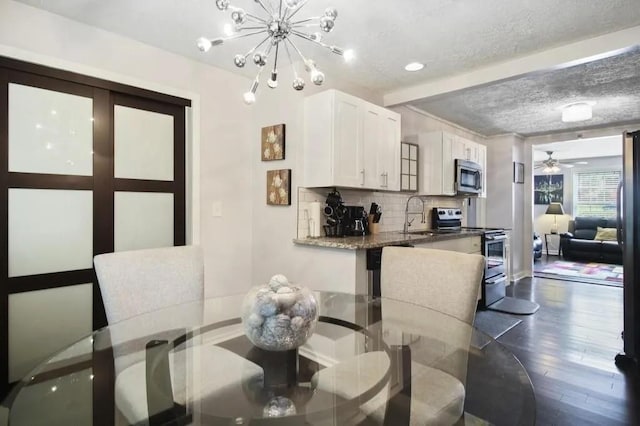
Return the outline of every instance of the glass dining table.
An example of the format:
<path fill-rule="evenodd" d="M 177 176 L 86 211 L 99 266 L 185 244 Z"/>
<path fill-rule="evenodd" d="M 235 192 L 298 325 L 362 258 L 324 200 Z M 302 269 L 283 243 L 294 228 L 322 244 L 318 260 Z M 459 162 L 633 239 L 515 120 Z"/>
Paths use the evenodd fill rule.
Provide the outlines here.
<path fill-rule="evenodd" d="M 243 295 L 210 298 L 202 301 L 173 306 L 132 318 L 96 331 L 60 352 L 36 368 L 15 387 L 2 404 L 9 409 L 9 425 L 112 425 L 116 424 L 185 425 L 249 425 L 436 424 L 535 424 L 535 397 L 530 379 L 517 358 L 499 343 L 465 323 L 435 310 L 396 300 L 330 292 L 317 292 L 319 317 L 314 333 L 305 344 L 294 350 L 281 352 L 267 351 L 254 346 L 246 337 L 241 317 Z"/>

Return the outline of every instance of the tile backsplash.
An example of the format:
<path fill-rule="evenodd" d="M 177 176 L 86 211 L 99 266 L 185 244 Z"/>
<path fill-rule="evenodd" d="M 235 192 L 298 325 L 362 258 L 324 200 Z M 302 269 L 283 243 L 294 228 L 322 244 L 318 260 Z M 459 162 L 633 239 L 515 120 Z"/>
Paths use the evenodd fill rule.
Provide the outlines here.
<path fill-rule="evenodd" d="M 345 205 L 354 205 L 363 206 L 368 211 L 372 202 L 378 203 L 382 210 L 382 215 L 380 223 L 380 232 L 403 230 L 405 218 L 405 207 L 407 200 L 414 193 L 404 193 L 382 192 L 348 189 L 339 189 Z M 298 187 L 298 194 L 297 237 L 302 238 L 309 236 L 309 214 L 311 202 L 318 201 L 324 205 L 327 194 L 331 192 L 332 188 L 308 188 Z M 459 198 L 435 196 L 431 197 L 424 197 L 425 223 L 421 223 L 421 214 L 411 214 L 409 219 L 414 218 L 412 225 L 409 229 L 413 231 L 431 228 L 431 208 L 436 207 L 450 207 L 463 209 L 463 218 L 465 214 L 465 204 L 464 199 Z M 422 202 L 418 199 L 413 199 L 409 208 L 410 212 L 422 212 Z"/>

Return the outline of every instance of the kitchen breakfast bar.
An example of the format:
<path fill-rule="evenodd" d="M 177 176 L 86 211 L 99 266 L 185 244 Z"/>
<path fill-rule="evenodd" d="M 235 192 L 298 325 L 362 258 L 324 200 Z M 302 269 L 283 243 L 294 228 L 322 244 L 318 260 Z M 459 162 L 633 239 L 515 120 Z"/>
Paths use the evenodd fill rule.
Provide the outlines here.
<path fill-rule="evenodd" d="M 462 229 L 455 232 L 435 232 L 427 230 L 408 233 L 398 232 L 385 232 L 355 237 L 327 237 L 294 239 L 293 242 L 298 246 L 306 248 L 310 251 L 309 255 L 314 256 L 314 263 L 316 268 L 322 270 L 330 270 L 339 262 L 341 273 L 341 291 L 357 294 L 375 294 L 377 291 L 375 287 L 376 275 L 379 271 L 379 253 L 384 246 L 408 246 L 448 250 L 469 253 L 481 254 L 482 250 L 481 243 L 482 230 L 472 229 Z"/>

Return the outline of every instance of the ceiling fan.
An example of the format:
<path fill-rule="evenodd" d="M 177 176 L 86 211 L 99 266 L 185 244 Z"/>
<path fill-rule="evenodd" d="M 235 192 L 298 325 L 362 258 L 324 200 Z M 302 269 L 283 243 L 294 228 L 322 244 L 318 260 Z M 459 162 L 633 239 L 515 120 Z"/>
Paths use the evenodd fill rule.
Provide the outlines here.
<path fill-rule="evenodd" d="M 578 164 L 587 164 L 586 162 L 566 163 L 560 163 L 560 161 L 552 157 L 554 151 L 545 151 L 548 156 L 548 158 L 544 160 L 540 161 L 535 165 L 534 169 L 543 169 L 543 172 L 548 173 L 556 173 L 560 171 L 562 167 L 567 168 L 571 168 Z"/>

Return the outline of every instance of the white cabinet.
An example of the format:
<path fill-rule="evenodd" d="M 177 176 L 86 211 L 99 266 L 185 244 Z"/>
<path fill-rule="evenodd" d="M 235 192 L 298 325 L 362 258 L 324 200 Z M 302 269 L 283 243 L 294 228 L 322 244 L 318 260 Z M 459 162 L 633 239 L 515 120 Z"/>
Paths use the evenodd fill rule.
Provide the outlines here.
<path fill-rule="evenodd" d="M 481 237 L 477 236 L 471 237 L 464 237 L 432 242 L 420 243 L 414 244 L 414 247 L 423 248 L 427 248 L 451 251 L 474 254 L 481 254 L 482 250 L 481 241 Z"/>
<path fill-rule="evenodd" d="M 446 132 L 438 131 L 418 135 L 417 142 L 420 148 L 419 175 L 421 193 L 428 195 L 456 195 L 454 183 L 455 179 L 455 159 L 462 159 L 476 162 L 482 166 L 483 174 L 483 187 L 480 197 L 486 197 L 486 150 L 485 146 Z"/>
<path fill-rule="evenodd" d="M 304 185 L 308 187 L 321 187 L 334 186 L 399 191 L 400 187 L 400 115 L 360 99 L 335 90 L 328 90 L 305 99 Z"/>

